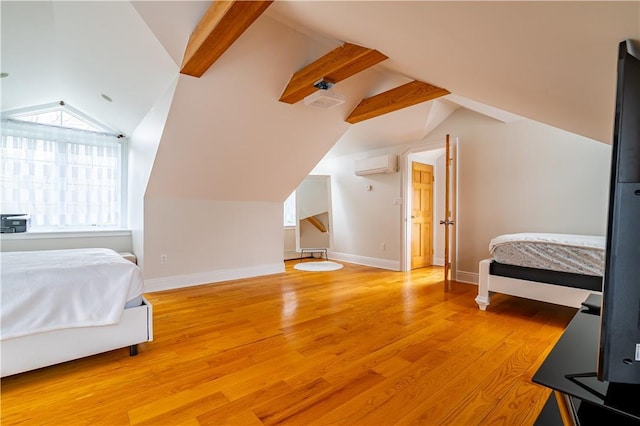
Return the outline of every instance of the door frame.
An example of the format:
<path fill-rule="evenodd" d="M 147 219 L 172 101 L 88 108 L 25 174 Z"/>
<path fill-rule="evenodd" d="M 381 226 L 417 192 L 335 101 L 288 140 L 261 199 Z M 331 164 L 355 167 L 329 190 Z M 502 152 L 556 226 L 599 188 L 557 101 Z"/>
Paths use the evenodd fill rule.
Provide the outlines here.
<path fill-rule="evenodd" d="M 401 226 L 400 271 L 411 271 L 411 211 L 410 207 L 411 193 L 411 154 L 445 148 L 446 142 L 444 138 L 440 140 L 414 145 L 403 152 L 400 156 L 401 192 L 404 202 L 402 203 L 401 216 Z M 459 228 L 458 213 L 458 193 L 459 173 L 457 165 L 459 161 L 458 137 L 450 137 L 450 142 L 453 171 L 452 175 L 453 181 L 450 187 L 453 207 L 454 235 L 452 242 L 451 253 L 451 262 L 452 280 L 456 279 L 458 251 Z M 438 221 L 434 221 L 434 226 L 440 226 Z"/>

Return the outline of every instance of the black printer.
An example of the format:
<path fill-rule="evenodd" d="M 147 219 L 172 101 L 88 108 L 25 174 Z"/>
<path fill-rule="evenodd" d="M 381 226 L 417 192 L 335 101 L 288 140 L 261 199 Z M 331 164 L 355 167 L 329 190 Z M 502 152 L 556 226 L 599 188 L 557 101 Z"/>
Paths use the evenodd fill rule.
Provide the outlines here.
<path fill-rule="evenodd" d="M 26 232 L 30 221 L 30 217 L 26 214 L 0 214 L 0 227 L 1 225 L 0 233 L 19 233 Z"/>

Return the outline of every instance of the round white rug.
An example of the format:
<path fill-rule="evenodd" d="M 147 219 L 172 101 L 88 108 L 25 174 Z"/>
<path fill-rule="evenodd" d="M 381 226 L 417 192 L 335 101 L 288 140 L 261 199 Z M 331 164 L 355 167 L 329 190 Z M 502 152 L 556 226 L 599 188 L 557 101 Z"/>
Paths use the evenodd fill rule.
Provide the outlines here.
<path fill-rule="evenodd" d="M 342 269 L 343 265 L 335 262 L 329 261 L 310 261 L 306 262 L 301 262 L 294 265 L 294 269 L 305 271 L 332 271 Z"/>

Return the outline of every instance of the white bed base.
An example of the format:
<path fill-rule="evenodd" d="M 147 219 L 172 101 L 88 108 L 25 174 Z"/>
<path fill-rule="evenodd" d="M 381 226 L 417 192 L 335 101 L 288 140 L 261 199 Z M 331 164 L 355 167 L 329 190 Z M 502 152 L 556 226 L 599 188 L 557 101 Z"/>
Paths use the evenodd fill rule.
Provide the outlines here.
<path fill-rule="evenodd" d="M 485 259 L 479 262 L 479 275 L 478 294 L 475 300 L 481 310 L 485 311 L 490 302 L 490 293 L 500 293 L 545 302 L 566 306 L 579 308 L 588 295 L 593 293 L 602 294 L 596 291 L 563 286 L 492 275 L 490 275 L 489 270 L 490 264 L 493 259 Z"/>
<path fill-rule="evenodd" d="M 96 354 L 122 348 L 129 347 L 131 356 L 138 352 L 136 344 L 153 340 L 153 323 L 152 306 L 147 299 L 142 297 L 143 305 L 125 309 L 119 323 L 112 325 L 62 329 L 4 340 L 0 341 L 1 363 L 1 377 L 7 376 Z"/>

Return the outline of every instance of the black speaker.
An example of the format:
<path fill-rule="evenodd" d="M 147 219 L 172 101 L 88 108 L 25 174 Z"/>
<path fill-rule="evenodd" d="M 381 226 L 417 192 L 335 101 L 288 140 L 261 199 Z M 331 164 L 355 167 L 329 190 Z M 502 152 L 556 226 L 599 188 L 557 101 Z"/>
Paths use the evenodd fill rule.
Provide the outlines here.
<path fill-rule="evenodd" d="M 598 365 L 598 379 L 611 382 L 640 384 L 640 63 L 634 42 L 627 40 L 619 44 L 615 121 L 610 184 L 609 209 L 607 227 L 605 268 L 603 284 Z"/>

